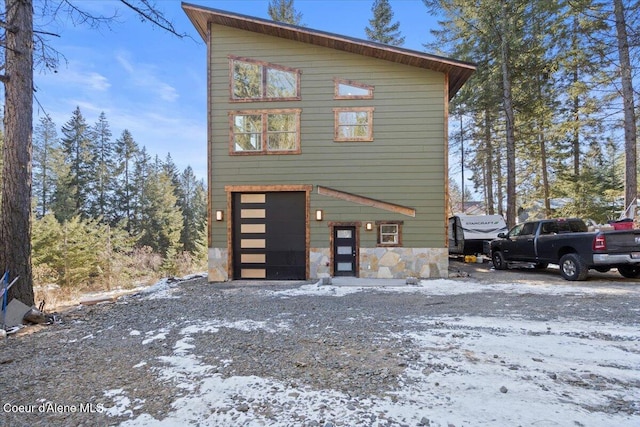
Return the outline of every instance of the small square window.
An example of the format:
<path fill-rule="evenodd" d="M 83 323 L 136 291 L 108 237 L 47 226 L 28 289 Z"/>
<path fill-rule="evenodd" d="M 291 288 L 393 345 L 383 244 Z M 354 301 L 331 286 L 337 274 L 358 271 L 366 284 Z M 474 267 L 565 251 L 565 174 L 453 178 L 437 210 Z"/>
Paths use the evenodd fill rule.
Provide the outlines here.
<path fill-rule="evenodd" d="M 340 142 L 373 141 L 373 117 L 374 107 L 355 107 L 353 108 L 338 108 L 334 109 L 334 140 Z"/>
<path fill-rule="evenodd" d="M 377 222 L 378 228 L 378 246 L 401 246 L 402 240 L 401 242 L 402 222 L 400 221 L 398 222 Z"/>

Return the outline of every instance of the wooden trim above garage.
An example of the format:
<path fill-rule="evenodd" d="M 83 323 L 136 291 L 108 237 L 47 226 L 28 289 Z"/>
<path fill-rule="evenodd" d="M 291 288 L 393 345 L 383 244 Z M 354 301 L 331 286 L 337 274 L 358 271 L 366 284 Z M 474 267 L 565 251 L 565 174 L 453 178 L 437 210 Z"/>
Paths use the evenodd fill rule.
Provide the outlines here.
<path fill-rule="evenodd" d="M 229 185 L 225 186 L 225 192 L 229 193 L 232 192 L 248 193 L 253 192 L 279 192 L 292 191 L 311 192 L 313 188 L 313 185 L 307 185 L 304 184 L 300 185 Z"/>
<path fill-rule="evenodd" d="M 317 190 L 318 194 L 335 198 L 366 206 L 369 206 L 392 212 L 401 214 L 412 217 L 416 217 L 416 209 L 399 205 L 374 199 L 322 186 L 317 186 Z"/>

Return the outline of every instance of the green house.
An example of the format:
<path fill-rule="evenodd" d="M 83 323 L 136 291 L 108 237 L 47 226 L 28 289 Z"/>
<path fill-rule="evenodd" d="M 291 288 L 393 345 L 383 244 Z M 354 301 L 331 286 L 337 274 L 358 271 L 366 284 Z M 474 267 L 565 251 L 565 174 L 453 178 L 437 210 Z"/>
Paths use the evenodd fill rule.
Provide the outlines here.
<path fill-rule="evenodd" d="M 474 72 L 474 65 L 424 53 L 185 3 L 181 6 L 207 45 L 208 91 L 209 281 L 269 279 L 273 280 L 312 279 L 330 276 L 351 276 L 367 278 L 448 277 L 447 223 L 448 143 L 448 102 Z"/>

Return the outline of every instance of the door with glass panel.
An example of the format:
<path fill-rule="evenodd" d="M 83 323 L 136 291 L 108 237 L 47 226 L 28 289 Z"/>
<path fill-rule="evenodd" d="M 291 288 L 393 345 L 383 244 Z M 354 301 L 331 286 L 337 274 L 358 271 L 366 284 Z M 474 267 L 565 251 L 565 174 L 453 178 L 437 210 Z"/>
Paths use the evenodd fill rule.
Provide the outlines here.
<path fill-rule="evenodd" d="M 356 238 L 356 228 L 353 226 L 337 226 L 333 228 L 334 237 L 333 235 L 334 276 L 356 276 L 357 253 Z"/>

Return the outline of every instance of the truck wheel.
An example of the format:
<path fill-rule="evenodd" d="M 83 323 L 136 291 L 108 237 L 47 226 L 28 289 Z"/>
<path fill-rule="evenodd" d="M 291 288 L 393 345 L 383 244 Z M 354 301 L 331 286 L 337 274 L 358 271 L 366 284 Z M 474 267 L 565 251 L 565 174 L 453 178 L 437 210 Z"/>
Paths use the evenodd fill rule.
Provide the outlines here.
<path fill-rule="evenodd" d="M 497 251 L 492 254 L 492 261 L 495 269 L 498 270 L 506 270 L 507 268 L 507 263 L 502 252 Z"/>
<path fill-rule="evenodd" d="M 581 281 L 586 279 L 588 274 L 588 270 L 582 261 L 579 256 L 573 253 L 569 253 L 561 257 L 560 262 L 559 260 L 560 271 L 563 278 L 570 281 Z"/>
<path fill-rule="evenodd" d="M 618 270 L 621 275 L 626 278 L 636 278 L 640 277 L 640 267 L 638 266 L 630 266 L 632 265 L 626 266 L 618 266 Z"/>

